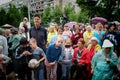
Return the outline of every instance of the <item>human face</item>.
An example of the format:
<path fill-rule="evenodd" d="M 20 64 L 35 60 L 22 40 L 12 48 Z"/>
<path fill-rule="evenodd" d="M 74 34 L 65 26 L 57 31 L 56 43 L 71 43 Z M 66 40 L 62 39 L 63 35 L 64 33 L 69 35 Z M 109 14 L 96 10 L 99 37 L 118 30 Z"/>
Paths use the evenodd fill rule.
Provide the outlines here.
<path fill-rule="evenodd" d="M 111 49 L 110 47 L 106 48 L 105 49 L 105 53 L 108 54 L 109 54 L 109 53 Z"/>
<path fill-rule="evenodd" d="M 76 34 L 80 33 L 79 29 L 76 29 Z"/>
<path fill-rule="evenodd" d="M 21 30 L 22 33 L 25 33 L 25 29 L 23 27 Z"/>
<path fill-rule="evenodd" d="M 112 31 L 116 30 L 115 29 L 115 26 L 111 26 L 110 29 Z"/>
<path fill-rule="evenodd" d="M 38 17 L 34 17 L 34 23 L 36 27 L 39 27 L 41 22 L 41 19 Z"/>
<path fill-rule="evenodd" d="M 98 30 L 101 31 L 102 30 L 102 26 L 98 26 Z"/>
<path fill-rule="evenodd" d="M 91 27 L 88 27 L 87 30 L 89 32 L 91 32 Z"/>
<path fill-rule="evenodd" d="M 63 39 L 59 38 L 56 40 L 55 46 L 56 44 L 56 47 L 60 47 L 63 43 Z"/>
<path fill-rule="evenodd" d="M 120 24 L 118 27 L 118 30 L 120 30 Z"/>
<path fill-rule="evenodd" d="M 66 31 L 69 30 L 68 26 L 64 26 L 64 30 Z"/>
<path fill-rule="evenodd" d="M 84 45 L 80 42 L 78 42 L 77 45 L 79 49 L 82 49 Z"/>
<path fill-rule="evenodd" d="M 58 34 L 61 35 L 63 34 L 63 30 L 62 29 L 58 29 Z"/>
<path fill-rule="evenodd" d="M 33 41 L 29 41 L 29 44 L 32 49 L 34 49 L 36 45 L 35 44 Z"/>
<path fill-rule="evenodd" d="M 79 25 L 77 23 L 75 26 L 75 29 L 79 29 Z"/>
<path fill-rule="evenodd" d="M 97 41 L 95 40 L 91 40 L 91 43 L 94 47 L 97 43 Z"/>

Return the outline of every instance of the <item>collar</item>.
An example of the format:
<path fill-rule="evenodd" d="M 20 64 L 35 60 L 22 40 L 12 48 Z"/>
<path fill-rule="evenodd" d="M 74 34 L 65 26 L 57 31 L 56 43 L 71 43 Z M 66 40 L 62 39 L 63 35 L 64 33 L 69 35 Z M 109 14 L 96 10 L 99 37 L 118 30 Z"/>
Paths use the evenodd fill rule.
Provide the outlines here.
<path fill-rule="evenodd" d="M 35 25 L 34 28 L 36 30 L 40 30 L 41 28 L 41 26 L 40 26 L 36 29 Z"/>

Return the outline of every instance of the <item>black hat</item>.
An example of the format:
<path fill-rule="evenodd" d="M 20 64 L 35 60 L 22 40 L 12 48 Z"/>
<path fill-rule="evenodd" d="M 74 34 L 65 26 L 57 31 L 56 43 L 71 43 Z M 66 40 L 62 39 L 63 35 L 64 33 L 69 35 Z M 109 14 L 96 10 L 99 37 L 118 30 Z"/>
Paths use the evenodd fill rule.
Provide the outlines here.
<path fill-rule="evenodd" d="M 22 37 L 20 41 L 20 45 L 27 44 L 28 43 L 27 38 L 23 37 Z"/>

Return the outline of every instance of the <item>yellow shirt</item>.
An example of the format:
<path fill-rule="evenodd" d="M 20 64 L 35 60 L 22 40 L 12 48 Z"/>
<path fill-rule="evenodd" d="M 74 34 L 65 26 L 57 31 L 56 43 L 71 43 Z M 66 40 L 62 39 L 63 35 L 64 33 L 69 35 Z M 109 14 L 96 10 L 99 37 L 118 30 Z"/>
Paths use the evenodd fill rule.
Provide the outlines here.
<path fill-rule="evenodd" d="M 57 35 L 57 33 L 55 32 L 51 33 L 48 33 L 47 38 L 48 44 L 50 42 L 53 36 Z"/>
<path fill-rule="evenodd" d="M 85 31 L 83 35 L 83 37 L 86 44 L 91 38 L 92 36 L 93 38 L 94 34 L 92 30 L 91 32 Z"/>

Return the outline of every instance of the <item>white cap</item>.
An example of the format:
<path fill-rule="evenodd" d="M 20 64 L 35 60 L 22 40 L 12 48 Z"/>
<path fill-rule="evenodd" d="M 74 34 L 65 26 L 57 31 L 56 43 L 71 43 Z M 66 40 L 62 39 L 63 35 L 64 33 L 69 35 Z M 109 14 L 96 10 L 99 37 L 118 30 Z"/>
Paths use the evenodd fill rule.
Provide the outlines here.
<path fill-rule="evenodd" d="M 96 37 L 92 37 L 91 40 L 92 42 L 92 40 L 96 40 L 98 43 L 98 39 Z"/>
<path fill-rule="evenodd" d="M 113 47 L 113 44 L 107 39 L 105 39 L 102 46 L 104 48 L 109 47 Z"/>

